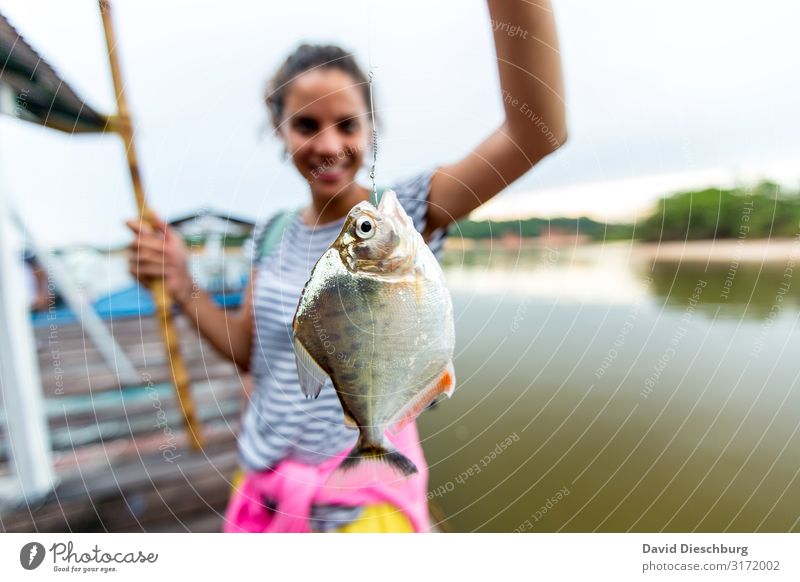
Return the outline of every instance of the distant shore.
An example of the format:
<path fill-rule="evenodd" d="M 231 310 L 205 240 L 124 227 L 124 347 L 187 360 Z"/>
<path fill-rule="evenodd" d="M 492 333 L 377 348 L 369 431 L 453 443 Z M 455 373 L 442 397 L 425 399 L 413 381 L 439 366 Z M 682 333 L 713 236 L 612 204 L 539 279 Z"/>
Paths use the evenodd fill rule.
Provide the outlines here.
<path fill-rule="evenodd" d="M 631 256 L 643 260 L 665 262 L 746 262 L 750 263 L 785 262 L 789 260 L 800 260 L 800 238 L 760 239 L 727 239 L 653 242 L 625 241 L 601 242 L 571 237 L 560 237 L 556 240 L 549 238 L 517 238 L 513 241 L 500 239 L 462 239 L 458 237 L 448 237 L 445 244 L 447 250 L 458 252 L 491 248 L 498 251 L 507 250 L 558 248 L 572 247 L 579 248 L 610 246 L 631 246 Z"/>
<path fill-rule="evenodd" d="M 686 261 L 697 262 L 746 262 L 750 263 L 783 262 L 800 259 L 800 239 L 757 239 L 753 240 L 733 239 L 685 241 L 671 241 L 660 243 L 635 243 L 634 254 L 651 260 L 660 261 L 682 262 Z"/>

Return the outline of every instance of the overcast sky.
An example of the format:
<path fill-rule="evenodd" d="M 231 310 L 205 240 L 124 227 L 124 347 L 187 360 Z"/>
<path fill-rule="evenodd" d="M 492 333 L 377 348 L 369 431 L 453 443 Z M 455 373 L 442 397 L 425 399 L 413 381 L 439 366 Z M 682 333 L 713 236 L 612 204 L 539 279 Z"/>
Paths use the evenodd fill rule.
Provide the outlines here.
<path fill-rule="evenodd" d="M 292 48 L 302 41 L 333 41 L 353 50 L 364 65 L 375 65 L 377 106 L 386 126 L 380 137 L 379 182 L 384 183 L 462 156 L 503 119 L 487 7 L 479 0 L 412 0 L 374 3 L 370 11 L 366 1 L 226 2 L 115 0 L 115 14 L 124 74 L 135 123 L 147 193 L 155 210 L 168 218 L 204 206 L 250 217 L 261 217 L 282 206 L 301 204 L 308 195 L 303 183 L 281 159 L 279 142 L 269 133 L 262 95 L 265 81 Z M 484 214 L 505 215 L 511 210 L 547 216 L 584 214 L 616 220 L 640 216 L 664 190 L 773 176 L 793 186 L 800 184 L 800 77 L 797 72 L 800 38 L 796 30 L 800 9 L 792 2 L 652 2 L 609 0 L 604 2 L 554 1 L 565 72 L 570 142 L 486 207 Z M 127 240 L 121 221 L 135 213 L 121 142 L 113 136 L 69 136 L 0 116 L 0 188 L 40 238 L 51 244 L 88 243 L 111 246 Z M 88 102 L 102 111 L 113 111 L 113 96 L 96 0 L 0 0 L 0 11 Z"/>

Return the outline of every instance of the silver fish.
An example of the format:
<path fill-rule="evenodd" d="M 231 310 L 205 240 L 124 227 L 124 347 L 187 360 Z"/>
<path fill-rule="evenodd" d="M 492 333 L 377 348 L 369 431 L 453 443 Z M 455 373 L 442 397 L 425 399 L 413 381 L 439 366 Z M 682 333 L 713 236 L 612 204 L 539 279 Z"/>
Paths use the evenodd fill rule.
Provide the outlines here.
<path fill-rule="evenodd" d="M 307 397 L 316 397 L 329 377 L 342 405 L 346 424 L 360 430 L 357 444 L 342 464 L 343 470 L 369 458 L 383 460 L 406 476 L 418 472 L 413 462 L 392 447 L 385 435 L 387 427 L 399 431 L 440 395 L 451 396 L 456 385 L 452 361 L 455 339 L 452 303 L 440 265 L 391 190 L 386 190 L 377 208 L 368 202 L 360 202 L 351 210 L 337 239 L 318 260 L 302 293 L 293 321 L 294 341 L 300 385 Z"/>

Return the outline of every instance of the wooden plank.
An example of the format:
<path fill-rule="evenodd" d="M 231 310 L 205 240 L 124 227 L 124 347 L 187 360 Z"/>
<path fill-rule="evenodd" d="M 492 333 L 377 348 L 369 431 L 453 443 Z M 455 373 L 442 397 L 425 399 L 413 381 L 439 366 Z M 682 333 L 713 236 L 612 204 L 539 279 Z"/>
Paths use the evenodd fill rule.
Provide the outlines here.
<path fill-rule="evenodd" d="M 119 389 L 119 381 L 114 370 L 109 368 L 90 342 L 84 338 L 83 332 L 76 323 L 58 325 L 53 331 L 46 327 L 35 329 L 39 347 L 38 358 L 41 371 L 43 392 L 46 396 L 69 395 Z M 159 332 L 152 317 L 144 318 L 130 318 L 116 322 L 113 327 L 113 335 L 122 347 L 125 354 L 143 378 L 145 373 L 156 383 L 170 382 L 172 373 L 159 336 Z M 199 337 L 195 329 L 183 318 L 176 318 L 182 339 L 181 349 L 193 380 L 238 377 L 239 373 L 233 364 L 219 355 L 209 343 Z"/>
<path fill-rule="evenodd" d="M 175 319 L 181 331 L 182 345 L 194 384 L 193 391 L 209 442 L 202 454 L 190 454 L 173 393 L 154 386 L 171 430 L 169 436 L 155 421 L 157 411 L 145 387 L 120 389 L 116 378 L 76 324 L 59 325 L 54 329 L 56 343 L 50 343 L 50 329 L 37 327 L 38 357 L 46 402 L 51 412 L 48 422 L 56 447 L 52 463 L 61 481 L 51 497 L 36 507 L 0 508 L 0 531 L 34 532 L 89 531 L 219 531 L 228 497 L 230 476 L 237 464 L 236 436 L 238 432 L 243 394 L 241 377 L 234 366 L 216 353 L 181 317 Z M 170 373 L 163 354 L 155 320 L 151 317 L 116 320 L 108 327 L 140 373 L 147 372 L 153 385 L 170 381 Z M 170 464 L 161 453 L 169 445 L 179 457 Z M 73 407 L 81 396 L 86 396 L 86 408 Z M 59 401 L 71 408 L 57 415 Z M 55 375 L 54 358 L 58 360 L 60 379 Z M 0 458 L 0 475 L 8 467 Z"/>
<path fill-rule="evenodd" d="M 136 456 L 117 457 L 105 464 L 94 461 L 91 466 L 78 467 L 62 476 L 63 480 L 47 503 L 34 507 L 21 507 L 0 514 L 0 529 L 7 532 L 20 531 L 148 531 L 148 526 L 161 527 L 161 531 L 187 531 L 187 527 L 180 524 L 185 519 L 211 515 L 218 517 L 227 503 L 230 477 L 239 462 L 235 447 L 235 434 L 229 431 L 209 431 L 209 444 L 205 453 L 194 453 L 189 450 L 182 434 L 181 457 L 172 463 L 166 461 L 152 445 L 137 447 L 139 451 L 150 449 Z"/>

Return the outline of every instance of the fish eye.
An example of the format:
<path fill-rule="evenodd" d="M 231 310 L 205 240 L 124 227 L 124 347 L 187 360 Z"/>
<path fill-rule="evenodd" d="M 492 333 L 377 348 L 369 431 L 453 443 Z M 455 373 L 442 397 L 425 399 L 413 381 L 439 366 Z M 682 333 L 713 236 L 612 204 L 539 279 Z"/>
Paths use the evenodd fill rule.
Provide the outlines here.
<path fill-rule="evenodd" d="M 364 239 L 369 239 L 374 235 L 375 231 L 375 226 L 373 221 L 370 217 L 366 216 L 362 216 L 357 219 L 356 224 L 356 233 L 359 238 Z"/>

